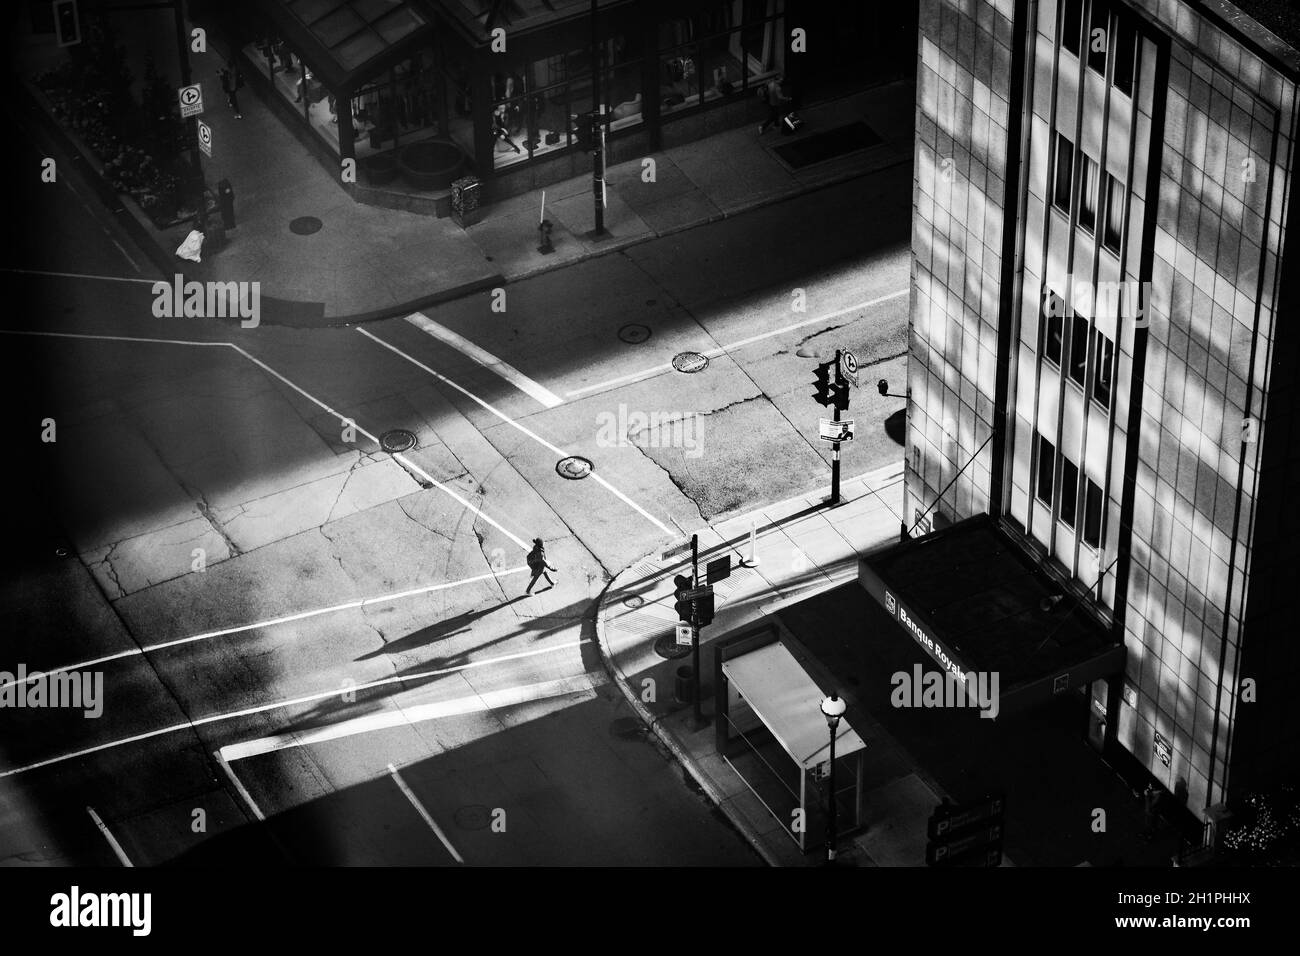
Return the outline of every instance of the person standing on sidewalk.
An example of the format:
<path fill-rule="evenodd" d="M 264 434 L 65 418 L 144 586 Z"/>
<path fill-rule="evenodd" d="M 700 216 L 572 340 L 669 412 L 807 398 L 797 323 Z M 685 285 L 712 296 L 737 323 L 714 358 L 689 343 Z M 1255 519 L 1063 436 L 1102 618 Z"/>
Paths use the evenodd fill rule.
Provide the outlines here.
<path fill-rule="evenodd" d="M 779 125 L 784 115 L 784 107 L 791 102 L 784 89 L 784 77 L 782 73 L 776 73 L 763 89 L 768 110 L 768 116 L 760 126 L 759 135 L 763 134 L 769 126 Z"/>
<path fill-rule="evenodd" d="M 533 543 L 533 547 L 527 556 L 527 563 L 532 575 L 525 593 L 531 595 L 533 587 L 541 577 L 545 577 L 548 585 L 547 590 L 554 587 L 554 581 L 548 571 L 554 572 L 558 570 L 549 564 L 546 559 L 543 540 L 537 537 Z"/>
<path fill-rule="evenodd" d="M 236 64 L 232 67 L 223 67 L 219 72 L 222 89 L 226 96 L 227 102 L 236 118 L 242 119 L 242 114 L 239 107 L 237 92 L 243 85 L 243 77 Z"/>
<path fill-rule="evenodd" d="M 1153 783 L 1149 783 L 1143 793 L 1144 818 L 1145 822 L 1144 838 L 1149 841 L 1154 838 L 1158 831 L 1159 823 L 1159 807 L 1161 800 L 1161 794 L 1159 788 Z"/>

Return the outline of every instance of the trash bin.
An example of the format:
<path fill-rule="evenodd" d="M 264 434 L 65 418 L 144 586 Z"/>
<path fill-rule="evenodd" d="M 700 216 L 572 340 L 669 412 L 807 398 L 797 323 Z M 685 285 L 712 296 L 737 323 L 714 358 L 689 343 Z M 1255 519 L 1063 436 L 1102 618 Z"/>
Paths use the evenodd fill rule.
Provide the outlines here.
<path fill-rule="evenodd" d="M 463 228 L 477 221 L 480 196 L 481 182 L 473 175 L 467 175 L 451 182 L 451 202 L 453 214 Z"/>
<path fill-rule="evenodd" d="M 693 702 L 694 675 L 693 668 L 689 666 L 681 666 L 676 669 L 675 696 L 677 701 L 684 704 Z"/>
<path fill-rule="evenodd" d="M 234 206 L 234 194 L 232 185 L 228 179 L 224 179 L 218 182 L 218 200 L 222 222 L 224 229 L 234 229 L 236 225 Z"/>

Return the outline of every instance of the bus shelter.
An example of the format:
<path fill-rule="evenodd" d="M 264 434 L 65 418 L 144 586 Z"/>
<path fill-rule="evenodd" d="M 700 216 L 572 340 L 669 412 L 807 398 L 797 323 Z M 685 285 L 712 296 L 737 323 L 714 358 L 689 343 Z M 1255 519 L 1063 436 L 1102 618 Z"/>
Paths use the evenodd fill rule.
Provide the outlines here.
<path fill-rule="evenodd" d="M 719 753 L 804 852 L 825 845 L 826 835 L 830 762 L 830 728 L 819 707 L 829 692 L 822 689 L 781 640 L 777 629 L 772 625 L 719 643 L 716 649 L 716 740 Z M 840 836 L 859 830 L 863 820 L 862 796 L 864 743 L 845 718 L 840 720 L 836 733 L 834 786 L 837 805 L 837 828 Z"/>

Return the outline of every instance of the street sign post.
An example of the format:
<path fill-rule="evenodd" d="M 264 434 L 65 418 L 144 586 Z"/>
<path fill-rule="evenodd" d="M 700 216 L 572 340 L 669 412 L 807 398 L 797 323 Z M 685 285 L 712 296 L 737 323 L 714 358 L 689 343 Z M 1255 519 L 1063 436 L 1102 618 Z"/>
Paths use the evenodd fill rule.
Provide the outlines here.
<path fill-rule="evenodd" d="M 210 127 L 201 120 L 196 120 L 197 128 L 197 137 L 200 150 L 208 157 L 212 157 L 212 132 Z"/>
<path fill-rule="evenodd" d="M 201 84 L 193 84 L 179 88 L 178 97 L 182 119 L 200 115 L 204 112 Z"/>
<path fill-rule="evenodd" d="M 851 351 L 846 349 L 841 352 L 841 369 L 844 376 L 851 382 L 854 387 L 858 387 L 858 363 L 855 354 Z"/>
<path fill-rule="evenodd" d="M 846 419 L 840 420 L 821 418 L 819 422 L 819 439 L 835 443 L 853 441 L 853 431 L 854 419 Z"/>

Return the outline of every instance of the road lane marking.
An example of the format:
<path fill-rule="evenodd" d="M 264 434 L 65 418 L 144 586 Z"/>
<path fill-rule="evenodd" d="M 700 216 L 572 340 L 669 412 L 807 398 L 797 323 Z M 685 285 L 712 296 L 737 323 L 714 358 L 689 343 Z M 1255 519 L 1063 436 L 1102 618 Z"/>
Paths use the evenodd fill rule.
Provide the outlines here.
<path fill-rule="evenodd" d="M 232 347 L 232 343 L 212 341 L 180 340 L 142 337 L 43 331 L 0 329 L 0 334 L 7 334 L 29 336 L 66 338 L 103 341 L 132 342 L 134 343 L 197 346 Z"/>
<path fill-rule="evenodd" d="M 117 856 L 123 866 L 133 868 L 133 864 L 117 840 L 100 817 L 92 807 L 87 806 L 86 810 Z"/>
<path fill-rule="evenodd" d="M 265 822 L 265 816 L 250 794 L 234 772 L 220 750 L 213 752 L 214 757 L 236 790 L 258 821 Z"/>
<path fill-rule="evenodd" d="M 143 278 L 61 272 L 10 267 L 0 267 L 0 272 L 34 275 L 46 277 L 70 278 L 124 282 L 142 283 L 151 285 L 162 280 Z"/>
<path fill-rule="evenodd" d="M 422 818 L 435 834 L 457 863 L 464 864 L 464 860 L 447 838 L 441 829 L 400 775 L 392 763 L 388 764 L 388 770 L 395 782 Z"/>
<path fill-rule="evenodd" d="M 530 550 L 530 545 L 489 516 L 481 509 L 472 504 L 454 490 L 438 481 L 408 458 L 400 454 L 393 454 L 392 457 L 410 468 L 431 484 L 450 496 L 464 507 L 504 534 L 525 551 Z M 230 344 L 236 351 L 329 413 L 339 418 L 341 423 L 350 424 L 377 445 L 381 447 L 378 437 L 356 424 L 355 420 L 344 416 L 313 396 L 265 363 L 251 355 L 239 346 Z"/>
<path fill-rule="evenodd" d="M 569 453 L 551 443 L 465 388 L 360 326 L 357 331 L 410 362 L 464 395 L 508 424 L 549 450 L 559 458 L 569 457 Z M 674 531 L 608 482 L 593 470 L 589 476 L 658 528 L 662 533 L 672 535 Z"/>
<path fill-rule="evenodd" d="M 69 333 L 44 332 L 23 330 L 0 330 L 5 334 L 76 338 L 82 339 L 182 345 L 204 345 L 229 347 L 318 406 L 338 418 L 342 424 L 349 424 L 377 445 L 381 444 L 377 437 L 356 423 L 354 419 L 343 415 L 240 347 L 231 342 L 207 342 Z M 465 508 L 504 534 L 521 549 L 527 551 L 530 545 L 451 488 L 435 479 L 426 471 L 404 456 L 395 453 L 392 457 L 420 475 L 423 479 L 455 500 Z"/>
<path fill-rule="evenodd" d="M 425 721 L 493 710 L 538 700 L 595 690 L 591 676 L 585 673 L 571 677 L 474 694 L 463 697 L 394 709 L 345 720 L 306 732 L 291 731 L 225 746 L 220 751 L 226 760 L 235 761 L 288 749 L 404 726 L 412 726 Z"/>
<path fill-rule="evenodd" d="M 212 715 L 150 731 L 39 761 L 25 766 L 0 771 L 1 779 L 168 734 L 211 724 L 340 696 L 343 691 L 337 689 L 257 706 L 233 712 Z M 350 693 L 392 684 L 416 681 L 465 670 L 579 647 L 593 642 L 591 637 L 550 647 L 496 657 L 426 672 L 388 677 L 346 688 Z"/>
<path fill-rule="evenodd" d="M 710 358 L 714 358 L 751 344 L 841 316 L 849 312 L 874 306 L 908 294 L 909 287 L 823 315 L 759 334 L 725 345 L 702 351 L 700 354 Z M 671 363 L 665 363 L 611 379 L 604 382 L 569 391 L 564 394 L 570 398 L 641 380 L 673 370 Z"/>
<path fill-rule="evenodd" d="M 427 334 L 449 345 L 496 374 L 546 407 L 551 408 L 563 404 L 563 400 L 506 362 L 450 329 L 436 322 L 419 311 L 406 317 L 406 321 Z"/>
<path fill-rule="evenodd" d="M 195 642 L 249 631 L 345 610 L 387 603 L 404 598 L 525 572 L 529 570 L 526 565 L 449 582 L 445 582 L 353 601 L 194 635 L 130 649 L 97 658 L 44 671 L 33 671 L 21 680 L 13 680 L 0 684 L 0 692 L 13 685 L 27 683 L 49 675 L 84 669 L 124 658 L 143 655 L 160 650 Z"/>

